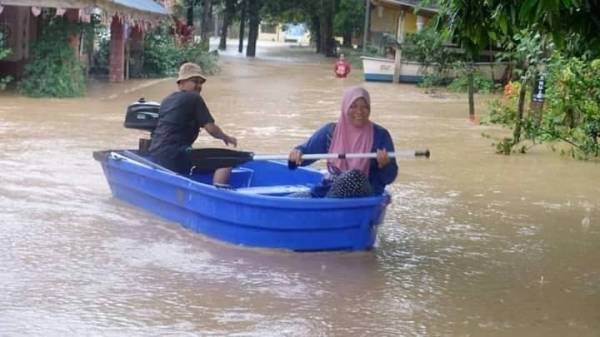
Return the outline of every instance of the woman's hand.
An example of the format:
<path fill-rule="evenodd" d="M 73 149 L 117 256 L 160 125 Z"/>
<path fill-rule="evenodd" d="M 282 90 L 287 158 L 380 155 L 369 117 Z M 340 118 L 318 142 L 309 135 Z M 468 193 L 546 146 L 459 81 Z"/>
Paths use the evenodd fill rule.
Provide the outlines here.
<path fill-rule="evenodd" d="M 302 162 L 302 154 L 303 154 L 300 150 L 296 149 L 295 149 L 290 152 L 288 159 L 290 162 L 294 163 L 299 166 Z"/>
<path fill-rule="evenodd" d="M 377 152 L 377 158 L 378 167 L 381 168 L 382 168 L 389 164 L 390 160 L 386 149 L 378 149 Z"/>

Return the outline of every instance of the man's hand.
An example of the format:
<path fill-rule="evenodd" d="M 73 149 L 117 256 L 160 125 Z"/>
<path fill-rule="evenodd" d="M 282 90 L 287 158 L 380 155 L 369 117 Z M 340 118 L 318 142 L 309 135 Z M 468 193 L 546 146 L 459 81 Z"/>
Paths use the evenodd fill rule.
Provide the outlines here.
<path fill-rule="evenodd" d="M 214 123 L 208 123 L 204 125 L 204 129 L 213 137 L 217 139 L 221 139 L 226 145 L 232 145 L 237 148 L 237 139 L 228 135 L 223 132 L 219 126 Z"/>
<path fill-rule="evenodd" d="M 237 139 L 234 137 L 228 136 L 226 135 L 223 139 L 224 143 L 229 146 L 229 145 L 233 145 L 233 147 L 237 147 Z"/>

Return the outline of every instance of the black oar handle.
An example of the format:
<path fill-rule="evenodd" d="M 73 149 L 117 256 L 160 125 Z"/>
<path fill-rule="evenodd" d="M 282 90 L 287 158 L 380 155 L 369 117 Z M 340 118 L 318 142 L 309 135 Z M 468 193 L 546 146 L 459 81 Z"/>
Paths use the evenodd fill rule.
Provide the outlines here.
<path fill-rule="evenodd" d="M 426 150 L 416 150 L 415 153 L 415 157 L 420 157 L 422 156 L 428 159 L 430 158 L 430 153 L 429 149 L 424 149 Z"/>
<path fill-rule="evenodd" d="M 339 159 L 362 158 L 376 158 L 378 153 L 347 153 L 349 154 L 341 153 L 329 153 L 327 154 L 311 154 L 303 155 L 303 159 L 309 160 L 314 159 Z M 429 159 L 431 154 L 428 148 L 424 150 L 406 150 L 393 152 L 389 152 L 388 155 L 395 158 L 402 157 L 407 157 L 413 155 L 416 157 L 424 157 Z M 288 169 L 295 169 L 299 166 L 296 163 L 288 160 Z M 272 158 L 273 156 L 269 156 L 270 158 L 260 158 L 263 159 L 284 159 L 282 158 Z M 263 157 L 268 157 L 266 156 L 260 156 Z"/>

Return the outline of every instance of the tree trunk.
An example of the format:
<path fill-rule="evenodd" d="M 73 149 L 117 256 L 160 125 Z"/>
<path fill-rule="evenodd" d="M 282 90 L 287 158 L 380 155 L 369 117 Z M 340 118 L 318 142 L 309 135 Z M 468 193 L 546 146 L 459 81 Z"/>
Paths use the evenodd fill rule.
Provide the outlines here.
<path fill-rule="evenodd" d="M 469 64 L 468 75 L 468 91 L 469 113 L 469 119 L 472 121 L 476 120 L 475 119 L 474 94 L 474 65 L 472 62 Z"/>
<path fill-rule="evenodd" d="M 201 38 L 202 48 L 205 50 L 209 50 L 209 32 L 211 27 L 210 23 L 212 8 L 212 4 L 211 0 L 203 0 L 203 12 L 202 17 L 201 34 Z"/>
<path fill-rule="evenodd" d="M 321 51 L 321 43 L 320 24 L 320 20 L 319 16 L 316 15 L 312 17 L 312 26 L 311 37 L 312 41 L 315 45 L 316 49 L 316 53 L 320 53 Z"/>
<path fill-rule="evenodd" d="M 247 12 L 247 4 L 248 0 L 242 0 L 240 4 L 241 12 L 240 24 L 239 41 L 238 52 L 241 53 L 243 52 L 244 40 L 245 31 L 245 27 Z"/>
<path fill-rule="evenodd" d="M 352 48 L 352 32 L 350 31 L 346 31 L 343 35 L 343 46 L 347 48 Z"/>
<path fill-rule="evenodd" d="M 260 18 L 259 13 L 261 2 L 260 0 L 249 0 L 248 14 L 249 18 L 249 30 L 248 43 L 246 51 L 246 57 L 256 57 L 256 43 L 257 41 L 260 22 Z"/>
<path fill-rule="evenodd" d="M 194 9 L 194 5 L 196 0 L 188 0 L 187 15 L 187 25 L 189 26 L 193 26 L 194 24 L 193 19 L 194 21 L 194 14 L 193 16 Z"/>
<path fill-rule="evenodd" d="M 520 142 L 522 123 L 524 113 L 524 109 L 526 92 L 526 88 L 527 80 L 523 78 L 521 85 L 519 93 L 518 104 L 518 109 L 515 124 L 515 128 L 513 134 L 513 146 Z"/>
<path fill-rule="evenodd" d="M 320 24 L 321 42 L 320 40 L 321 47 L 321 51 L 328 57 L 335 57 L 336 55 L 335 41 L 333 35 L 333 11 L 335 3 L 331 0 L 325 0 L 323 3 L 323 13 L 320 20 L 321 26 Z"/>
<path fill-rule="evenodd" d="M 220 41 L 218 49 L 221 50 L 226 50 L 226 43 L 228 32 L 229 25 L 231 24 L 232 18 L 235 14 L 235 6 L 236 0 L 225 0 L 225 8 L 223 18 L 223 23 L 221 31 Z"/>
<path fill-rule="evenodd" d="M 511 63 L 507 65 L 504 72 L 502 76 L 501 82 L 503 86 L 507 85 L 512 79 L 513 71 L 513 67 L 512 63 Z"/>

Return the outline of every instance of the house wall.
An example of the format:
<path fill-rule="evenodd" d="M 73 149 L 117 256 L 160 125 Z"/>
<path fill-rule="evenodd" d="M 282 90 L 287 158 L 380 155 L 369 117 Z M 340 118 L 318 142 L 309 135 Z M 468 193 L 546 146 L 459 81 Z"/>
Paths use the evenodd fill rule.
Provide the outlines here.
<path fill-rule="evenodd" d="M 40 18 L 33 15 L 30 7 L 16 6 L 5 6 L 0 16 L 0 28 L 6 36 L 5 46 L 10 48 L 11 52 L 7 57 L 0 61 L 0 77 L 4 75 L 9 75 L 18 80 L 22 78 L 25 65 L 31 61 L 31 46 L 41 32 L 42 27 Z M 69 39 L 69 43 L 77 57 L 86 65 L 87 63 L 87 56 L 80 53 L 80 34 L 75 34 Z M 79 16 L 78 9 L 68 9 L 64 15 L 68 19 L 73 22 L 78 21 Z"/>
<path fill-rule="evenodd" d="M 35 40 L 43 28 L 38 17 L 34 16 L 30 6 L 43 4 L 42 8 L 61 8 L 68 9 L 64 15 L 74 22 L 80 20 L 79 13 L 79 8 L 89 8 L 96 5 L 100 5 L 106 13 L 117 12 L 125 17 L 139 20 L 143 19 L 149 22 L 155 22 L 160 18 L 166 17 L 159 14 L 141 11 L 118 5 L 111 0 L 0 0 L 2 10 L 0 14 L 0 29 L 7 34 L 7 45 L 14 51 L 0 62 L 0 78 L 6 75 L 10 75 L 17 80 L 21 78 L 25 66 L 30 60 L 30 50 L 31 42 Z M 112 71 L 113 75 L 112 79 L 116 81 L 122 80 L 124 68 L 118 65 L 125 58 L 121 56 L 126 38 L 113 41 L 117 50 L 112 52 L 112 58 L 114 65 Z M 79 35 L 75 35 L 69 40 L 74 52 L 86 66 L 90 57 L 81 50 Z M 163 0 L 168 6 L 172 6 L 175 0 Z M 125 7 L 128 11 L 122 11 Z"/>
<path fill-rule="evenodd" d="M 376 7 L 371 10 L 370 17 L 370 31 L 374 33 L 394 33 L 395 35 L 397 24 L 397 16 L 399 15 L 399 11 L 392 10 L 382 7 Z"/>
<path fill-rule="evenodd" d="M 400 16 L 401 10 L 399 7 L 393 8 L 391 7 L 375 6 L 371 11 L 370 19 L 371 25 L 370 29 L 371 33 L 387 33 L 395 36 L 397 32 L 398 17 Z M 404 8 L 405 15 L 404 32 L 408 34 L 417 32 L 417 14 L 414 13 L 412 8 Z M 430 18 L 428 15 L 423 14 L 424 20 L 426 25 Z"/>
<path fill-rule="evenodd" d="M 283 40 L 282 29 L 282 25 L 277 23 L 268 23 L 262 22 L 259 27 L 259 31 L 258 35 L 257 40 L 264 41 L 282 42 Z"/>
<path fill-rule="evenodd" d="M 29 7 L 5 6 L 0 16 L 0 28 L 4 37 L 5 43 L 4 47 L 11 48 L 11 53 L 7 57 L 0 61 L 0 76 L 9 75 L 16 79 L 20 78 L 23 68 L 30 56 L 29 54 L 30 40 L 35 37 L 36 28 L 37 22 L 36 18 L 32 15 Z"/>

